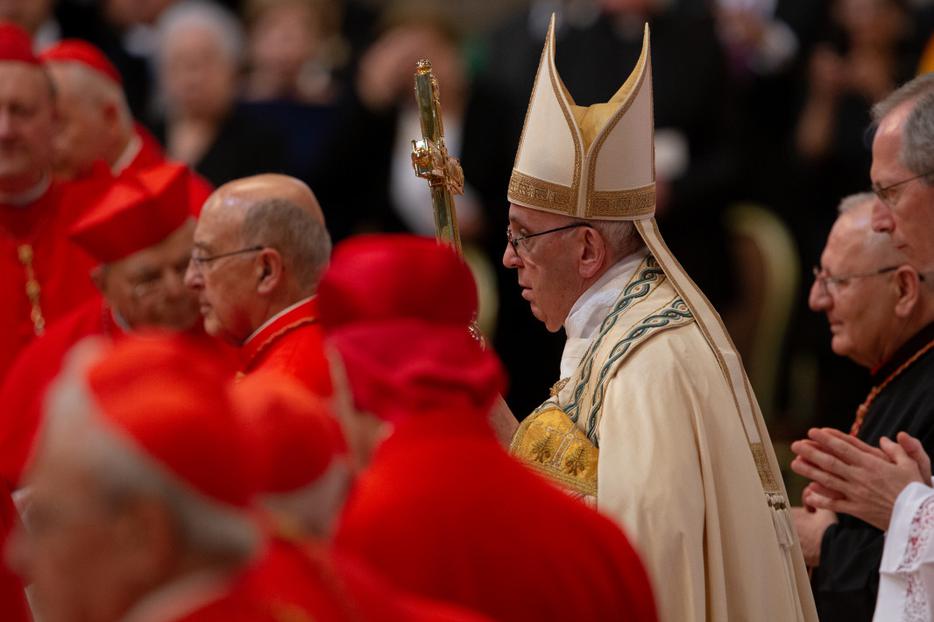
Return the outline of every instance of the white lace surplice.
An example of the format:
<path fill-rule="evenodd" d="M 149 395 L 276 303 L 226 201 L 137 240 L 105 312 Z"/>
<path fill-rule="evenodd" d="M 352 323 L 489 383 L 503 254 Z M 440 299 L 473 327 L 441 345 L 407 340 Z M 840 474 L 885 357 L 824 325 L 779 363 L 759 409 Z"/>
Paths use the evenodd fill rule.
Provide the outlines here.
<path fill-rule="evenodd" d="M 902 491 L 896 501 L 886 537 L 884 551 L 880 568 L 880 582 L 874 622 L 926 622 L 934 620 L 934 489 L 919 483 L 912 483 Z"/>

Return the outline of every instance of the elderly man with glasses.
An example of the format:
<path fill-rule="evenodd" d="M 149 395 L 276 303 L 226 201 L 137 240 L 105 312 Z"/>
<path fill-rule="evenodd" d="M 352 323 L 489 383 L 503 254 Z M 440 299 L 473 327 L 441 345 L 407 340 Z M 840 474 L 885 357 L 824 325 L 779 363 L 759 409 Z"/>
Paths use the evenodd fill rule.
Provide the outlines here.
<path fill-rule="evenodd" d="M 790 517 L 786 495 L 769 437 L 741 362 L 715 310 L 667 248 L 656 225 L 651 70 L 647 29 L 636 69 L 610 101 L 585 107 L 575 105 L 556 70 L 553 23 L 537 74 L 508 191 L 510 209 L 503 265 L 516 270 L 522 296 L 550 332 L 566 329 L 567 341 L 551 397 L 523 421 L 511 440 L 511 451 L 534 469 L 589 501 L 623 528 L 642 557 L 653 585 L 661 620 L 684 622 L 707 620 L 817 620 L 808 579 Z"/>
<path fill-rule="evenodd" d="M 292 376 L 317 394 L 329 395 L 331 388 L 317 317 L 315 297 L 318 282 L 329 260 L 331 243 L 320 205 L 310 188 L 298 179 L 278 174 L 264 174 L 232 181 L 218 188 L 203 207 L 194 236 L 194 245 L 185 279 L 187 286 L 197 293 L 206 332 L 238 347 L 240 352 L 240 374 L 250 374 L 260 370 L 270 370 Z"/>
<path fill-rule="evenodd" d="M 884 436 L 892 439 L 902 430 L 919 438 L 927 451 L 934 449 L 934 357 L 934 293 L 928 280 L 907 262 L 907 258 L 890 235 L 872 231 L 875 198 L 871 192 L 848 197 L 841 203 L 839 216 L 829 236 L 810 293 L 809 304 L 813 311 L 825 313 L 830 325 L 833 351 L 871 370 L 874 386 L 854 415 L 850 434 L 875 447 Z M 811 508 L 794 508 L 793 514 L 806 561 L 813 570 L 813 587 L 821 620 L 871 620 L 879 584 L 879 568 L 884 542 L 884 531 L 852 515 Z M 806 461 L 798 461 L 795 468 L 804 475 L 814 477 Z M 808 503 L 810 490 L 803 499 Z"/>
<path fill-rule="evenodd" d="M 876 231 L 890 233 L 897 248 L 903 251 L 918 268 L 925 272 L 934 271 L 934 151 L 934 73 L 927 73 L 905 84 L 875 106 L 871 112 L 878 127 L 873 142 L 871 176 L 874 191 L 879 200 L 875 204 L 873 214 L 873 227 Z"/>

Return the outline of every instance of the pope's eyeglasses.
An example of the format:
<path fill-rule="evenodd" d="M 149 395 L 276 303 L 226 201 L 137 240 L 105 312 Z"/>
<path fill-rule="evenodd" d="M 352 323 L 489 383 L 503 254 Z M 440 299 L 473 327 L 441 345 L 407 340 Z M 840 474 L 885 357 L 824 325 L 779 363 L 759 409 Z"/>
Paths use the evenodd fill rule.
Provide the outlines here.
<path fill-rule="evenodd" d="M 506 232 L 507 241 L 513 248 L 517 255 L 520 247 L 520 243 L 532 238 L 568 229 L 584 227 L 590 227 L 590 224 L 581 222 L 577 222 L 571 224 L 539 232 L 516 237 L 513 237 L 510 227 L 507 227 Z"/>

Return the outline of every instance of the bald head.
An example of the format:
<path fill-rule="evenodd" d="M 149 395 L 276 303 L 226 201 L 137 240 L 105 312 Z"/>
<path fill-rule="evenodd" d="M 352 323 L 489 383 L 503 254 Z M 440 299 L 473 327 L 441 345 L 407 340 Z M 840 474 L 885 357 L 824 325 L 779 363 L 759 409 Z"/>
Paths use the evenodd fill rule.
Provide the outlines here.
<path fill-rule="evenodd" d="M 324 225 L 324 216 L 319 203 L 316 197 L 308 185 L 296 178 L 286 175 L 269 173 L 257 175 L 232 181 L 220 187 L 217 192 L 224 200 L 248 206 L 262 200 L 276 199 L 287 201 L 304 210 L 318 222 Z"/>
<path fill-rule="evenodd" d="M 205 209 L 209 209 L 213 202 L 222 205 L 223 209 L 240 210 L 245 214 L 248 209 L 259 202 L 274 199 L 286 201 L 307 212 L 321 225 L 325 224 L 323 213 L 316 197 L 308 185 L 296 178 L 279 174 L 261 174 L 232 181 L 222 185 L 206 203 Z"/>

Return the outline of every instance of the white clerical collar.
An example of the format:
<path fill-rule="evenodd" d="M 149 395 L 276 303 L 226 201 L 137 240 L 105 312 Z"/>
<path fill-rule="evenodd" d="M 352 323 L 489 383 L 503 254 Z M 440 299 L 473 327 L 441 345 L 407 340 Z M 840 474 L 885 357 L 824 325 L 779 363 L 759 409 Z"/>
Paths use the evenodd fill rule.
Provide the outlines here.
<path fill-rule="evenodd" d="M 610 268 L 578 298 L 567 317 L 564 324 L 567 337 L 560 364 L 560 378 L 567 378 L 572 375 L 601 324 L 646 255 L 648 250 L 644 248 L 619 261 Z"/>
<path fill-rule="evenodd" d="M 115 175 L 121 174 L 134 160 L 141 151 L 143 143 L 139 136 L 134 133 L 121 154 L 111 167 L 111 172 Z"/>
<path fill-rule="evenodd" d="M 611 267 L 578 298 L 565 321 L 564 326 L 568 338 L 588 338 L 592 337 L 643 259 L 649 252 L 644 248 L 619 261 Z"/>
<path fill-rule="evenodd" d="M 229 588 L 229 578 L 227 574 L 216 571 L 203 571 L 188 575 L 157 588 L 138 601 L 122 619 L 121 622 L 168 622 L 184 618 L 205 606 L 224 597 Z"/>
<path fill-rule="evenodd" d="M 37 184 L 30 189 L 18 194 L 12 195 L 4 195 L 0 192 L 0 203 L 17 207 L 25 207 L 30 205 L 45 194 L 51 184 L 51 176 L 46 172 Z"/>
<path fill-rule="evenodd" d="M 243 343 L 244 346 L 251 341 L 255 336 L 259 334 L 267 327 L 283 316 L 302 305 L 307 303 L 314 298 L 314 296 L 310 296 L 299 301 L 288 307 L 283 309 L 268 319 L 251 334 Z"/>

